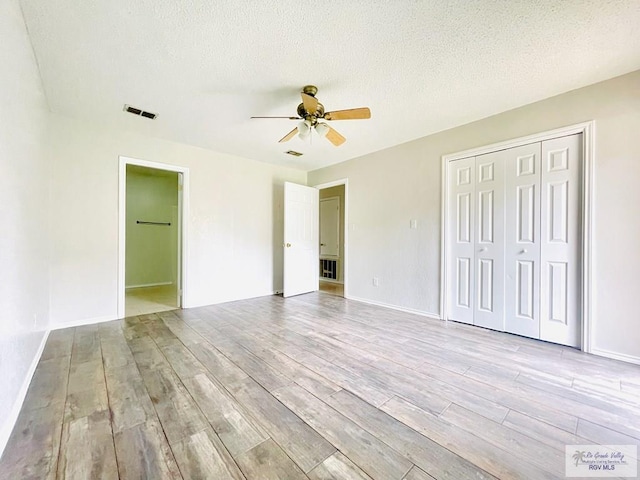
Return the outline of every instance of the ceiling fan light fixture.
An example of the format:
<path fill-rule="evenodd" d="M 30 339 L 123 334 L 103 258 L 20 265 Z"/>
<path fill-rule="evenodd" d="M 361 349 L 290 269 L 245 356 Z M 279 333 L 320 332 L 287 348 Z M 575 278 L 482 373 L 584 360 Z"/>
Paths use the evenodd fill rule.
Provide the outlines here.
<path fill-rule="evenodd" d="M 325 137 L 330 129 L 328 125 L 324 123 L 318 123 L 315 128 L 316 133 L 321 137 Z"/>
<path fill-rule="evenodd" d="M 298 123 L 297 127 L 298 131 L 298 135 L 300 139 L 304 140 L 310 136 L 311 132 L 311 127 L 308 121 L 303 121 Z"/>

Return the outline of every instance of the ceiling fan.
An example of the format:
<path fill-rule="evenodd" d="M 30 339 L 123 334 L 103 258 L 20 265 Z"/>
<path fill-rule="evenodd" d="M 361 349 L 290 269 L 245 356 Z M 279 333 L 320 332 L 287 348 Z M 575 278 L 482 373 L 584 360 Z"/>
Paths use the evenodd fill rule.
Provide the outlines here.
<path fill-rule="evenodd" d="M 251 117 L 252 119 L 267 118 L 276 118 L 294 120 L 302 120 L 292 131 L 279 140 L 280 143 L 288 141 L 297 134 L 303 140 L 309 137 L 313 129 L 320 137 L 326 137 L 333 145 L 338 146 L 345 142 L 346 138 L 339 133 L 325 122 L 318 121 L 325 120 L 331 121 L 336 120 L 367 119 L 371 118 L 371 113 L 368 107 L 357 108 L 330 112 L 325 112 L 324 106 L 315 98 L 318 90 L 316 86 L 308 85 L 303 87 L 301 94 L 302 101 L 297 108 L 298 117 L 267 117 L 259 116 Z"/>

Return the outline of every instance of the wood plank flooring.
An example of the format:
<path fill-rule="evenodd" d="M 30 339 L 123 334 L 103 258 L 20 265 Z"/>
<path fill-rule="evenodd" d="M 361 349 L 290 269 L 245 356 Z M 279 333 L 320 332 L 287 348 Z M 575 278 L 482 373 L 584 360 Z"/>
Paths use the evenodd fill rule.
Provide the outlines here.
<path fill-rule="evenodd" d="M 52 332 L 31 384 L 22 411 L 0 463 L 0 479 L 180 479 L 409 479 L 565 479 L 565 444 L 640 444 L 640 367 L 584 354 L 568 348 L 458 324 L 442 322 L 352 301 L 320 292 L 292 298 L 266 297 L 194 309 L 170 311 Z"/>

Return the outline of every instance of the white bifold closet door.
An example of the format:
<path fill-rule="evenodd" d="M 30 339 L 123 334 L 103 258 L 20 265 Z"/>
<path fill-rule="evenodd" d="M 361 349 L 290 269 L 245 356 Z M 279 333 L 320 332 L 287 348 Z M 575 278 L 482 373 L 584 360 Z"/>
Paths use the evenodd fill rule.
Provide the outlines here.
<path fill-rule="evenodd" d="M 448 180 L 448 230 L 445 235 L 448 240 L 449 255 L 447 280 L 448 302 L 448 314 L 450 319 L 469 324 L 474 324 L 475 263 L 475 156 L 449 163 Z"/>
<path fill-rule="evenodd" d="M 540 339 L 576 347 L 580 345 L 581 327 L 581 248 L 582 244 L 581 231 L 581 193 L 582 135 L 574 135 L 542 142 L 541 237 L 541 306 Z"/>
<path fill-rule="evenodd" d="M 536 143 L 506 150 L 501 153 L 505 156 L 506 177 L 505 200 L 506 210 L 505 272 L 506 278 L 505 287 L 505 331 L 528 337 L 539 338 L 540 334 L 540 186 L 541 143 Z"/>
<path fill-rule="evenodd" d="M 505 157 L 502 151 L 476 157 L 475 163 L 476 171 L 476 182 L 475 191 L 476 203 L 475 216 L 476 220 L 475 263 L 475 297 L 474 324 L 480 326 L 497 330 L 504 330 L 504 304 L 503 300 L 505 285 L 504 269 L 505 265 L 504 251 L 505 245 L 505 202 L 504 189 Z"/>
<path fill-rule="evenodd" d="M 448 249 L 448 317 L 453 320 L 572 346 L 579 346 L 580 326 L 580 185 L 581 135 L 573 135 L 450 162 L 448 166 L 448 229 L 446 233 Z"/>

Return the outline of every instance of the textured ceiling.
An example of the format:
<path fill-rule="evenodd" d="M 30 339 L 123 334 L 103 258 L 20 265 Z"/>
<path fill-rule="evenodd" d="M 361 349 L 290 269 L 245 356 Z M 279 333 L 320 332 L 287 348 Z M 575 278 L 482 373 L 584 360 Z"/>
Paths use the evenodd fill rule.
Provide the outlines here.
<path fill-rule="evenodd" d="M 460 1 L 356 0 L 306 2 L 298 0 L 21 0 L 51 110 L 82 119 L 97 118 L 101 124 L 260 160 L 309 170 L 356 157 L 640 68 L 640 0 L 569 0 L 464 0 Z M 317 84 L 319 100 L 330 110 L 367 106 L 373 111 L 371 120 L 335 121 L 331 125 L 348 138 L 345 144 L 338 148 L 315 136 L 311 145 L 296 138 L 283 145 L 276 142 L 296 125 L 290 120 L 248 120 L 251 115 L 294 115 L 302 85 Z M 125 103 L 160 114 L 154 122 L 122 112 Z M 291 148 L 305 153 L 297 159 L 282 153 Z"/>

